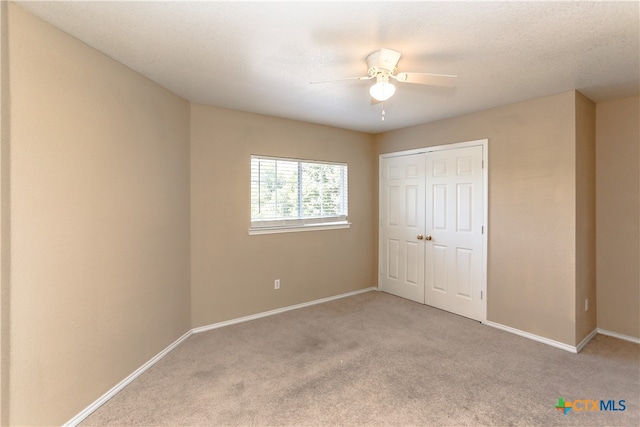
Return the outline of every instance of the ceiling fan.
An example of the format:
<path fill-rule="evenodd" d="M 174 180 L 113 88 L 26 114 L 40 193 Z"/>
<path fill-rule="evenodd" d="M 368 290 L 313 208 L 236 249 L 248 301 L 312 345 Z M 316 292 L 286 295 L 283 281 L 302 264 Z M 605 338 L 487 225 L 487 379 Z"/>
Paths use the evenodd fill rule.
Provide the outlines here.
<path fill-rule="evenodd" d="M 389 80 L 395 80 L 402 83 L 411 83 L 442 86 L 451 86 L 457 76 L 455 75 L 418 72 L 403 72 L 397 73 L 397 65 L 402 53 L 390 49 L 383 48 L 370 54 L 366 57 L 367 71 L 367 76 L 346 78 L 341 79 L 311 82 L 312 84 L 334 82 L 348 80 L 371 80 L 375 78 L 376 82 L 369 90 L 371 97 L 376 101 L 386 101 L 394 95 L 396 88 Z M 434 84 L 434 82 L 425 82 L 424 76 L 438 77 L 446 79 L 444 83 Z"/>

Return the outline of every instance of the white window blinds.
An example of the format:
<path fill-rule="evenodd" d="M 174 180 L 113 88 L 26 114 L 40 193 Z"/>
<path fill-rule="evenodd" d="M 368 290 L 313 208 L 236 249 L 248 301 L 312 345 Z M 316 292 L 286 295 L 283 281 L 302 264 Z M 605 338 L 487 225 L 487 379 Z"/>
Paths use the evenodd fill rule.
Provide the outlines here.
<path fill-rule="evenodd" d="M 347 164 L 259 156 L 253 155 L 251 159 L 251 228 L 268 227 L 290 227 L 346 221 L 348 212 L 348 179 Z"/>

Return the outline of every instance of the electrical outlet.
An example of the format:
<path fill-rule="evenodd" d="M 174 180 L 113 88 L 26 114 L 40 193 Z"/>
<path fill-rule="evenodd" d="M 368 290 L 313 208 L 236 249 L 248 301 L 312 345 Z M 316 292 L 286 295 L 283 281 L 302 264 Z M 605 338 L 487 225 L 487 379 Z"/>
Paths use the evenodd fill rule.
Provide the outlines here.
<path fill-rule="evenodd" d="M 280 279 L 275 279 L 274 282 L 274 289 L 280 289 Z"/>
<path fill-rule="evenodd" d="M 588 311 L 589 306 L 589 302 L 588 298 L 585 298 L 585 311 Z"/>

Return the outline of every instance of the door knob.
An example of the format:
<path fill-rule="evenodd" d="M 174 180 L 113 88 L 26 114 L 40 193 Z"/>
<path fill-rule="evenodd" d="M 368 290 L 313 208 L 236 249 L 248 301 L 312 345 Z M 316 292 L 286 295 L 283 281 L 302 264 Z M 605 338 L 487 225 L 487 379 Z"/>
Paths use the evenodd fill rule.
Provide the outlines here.
<path fill-rule="evenodd" d="M 427 235 L 425 238 L 425 240 L 430 241 L 432 240 L 432 236 L 431 235 Z"/>
<path fill-rule="evenodd" d="M 418 240 L 423 240 L 424 238 L 425 237 L 421 234 L 420 233 L 417 237 Z"/>

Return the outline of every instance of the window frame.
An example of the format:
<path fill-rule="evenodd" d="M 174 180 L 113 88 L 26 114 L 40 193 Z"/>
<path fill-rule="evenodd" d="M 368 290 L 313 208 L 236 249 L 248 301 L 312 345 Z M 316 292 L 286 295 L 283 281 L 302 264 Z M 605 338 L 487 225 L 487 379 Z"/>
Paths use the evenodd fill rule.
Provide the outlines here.
<path fill-rule="evenodd" d="M 346 187 L 341 186 L 341 190 L 346 192 L 346 196 L 341 196 L 345 205 L 346 214 L 340 214 L 332 216 L 283 218 L 256 220 L 253 219 L 253 207 L 250 201 L 250 226 L 248 231 L 250 235 L 281 233 L 308 231 L 314 231 L 350 228 L 351 224 L 348 220 L 349 177 L 348 166 L 348 162 L 341 162 L 318 160 L 251 154 L 250 157 L 250 195 L 252 199 L 254 193 L 253 184 L 253 161 L 261 159 L 288 162 L 297 162 L 300 169 L 304 163 L 311 164 L 336 165 L 345 166 L 346 178 Z M 302 185 L 299 181 L 299 189 Z M 298 180 L 300 181 L 300 174 Z"/>

